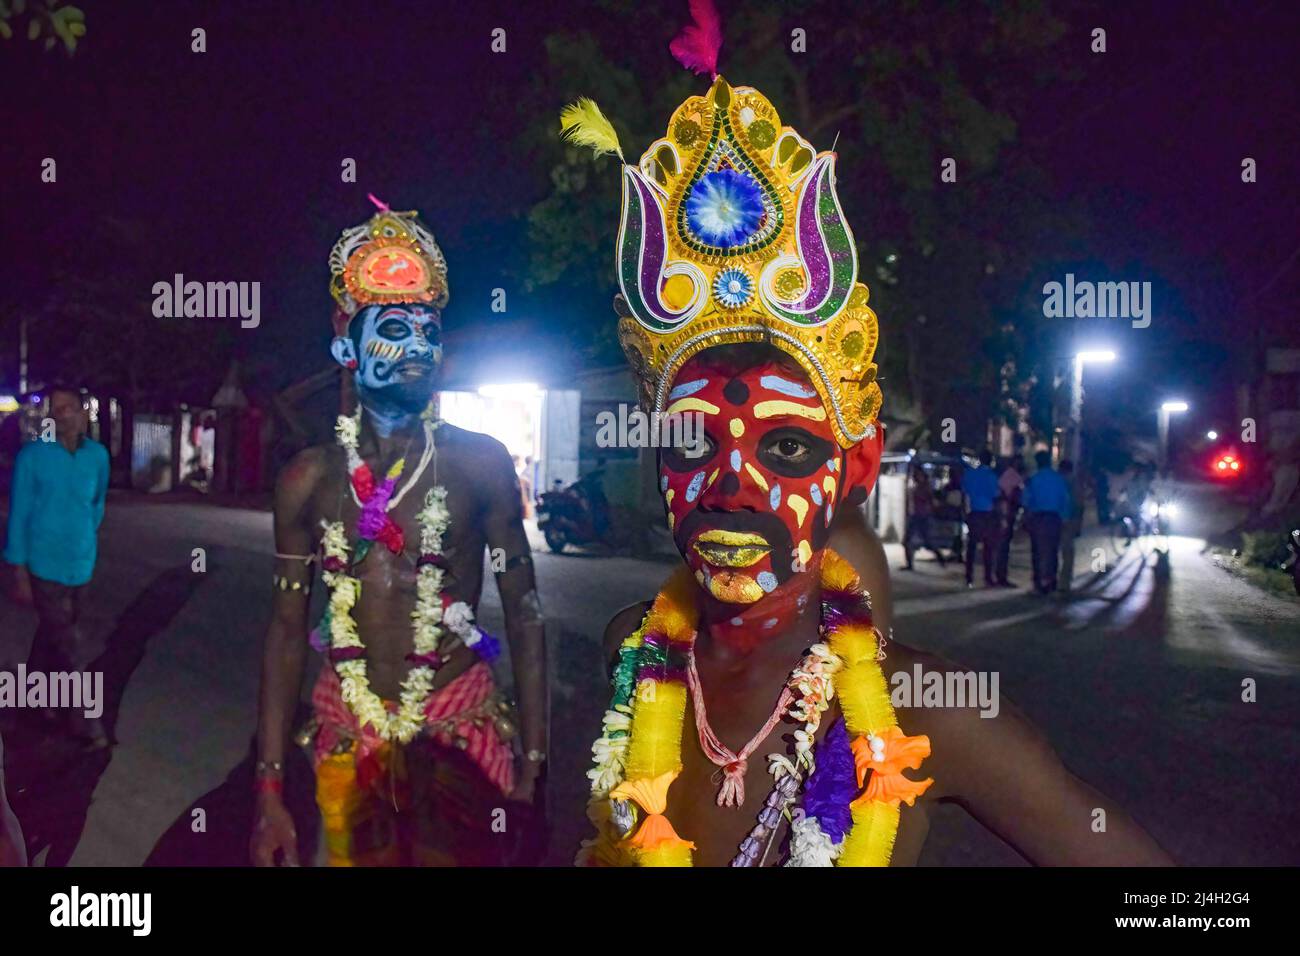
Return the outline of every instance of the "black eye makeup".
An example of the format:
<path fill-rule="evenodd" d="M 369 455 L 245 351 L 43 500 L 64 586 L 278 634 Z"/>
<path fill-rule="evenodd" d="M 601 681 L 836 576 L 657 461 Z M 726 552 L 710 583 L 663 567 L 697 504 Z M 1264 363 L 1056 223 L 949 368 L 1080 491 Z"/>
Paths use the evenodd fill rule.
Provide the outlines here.
<path fill-rule="evenodd" d="M 681 445 L 665 447 L 662 452 L 664 465 L 675 471 L 684 472 L 697 469 L 715 456 L 717 451 L 717 443 L 705 432 L 700 432 Z"/>
<path fill-rule="evenodd" d="M 402 320 L 389 318 L 380 322 L 376 329 L 376 334 L 388 340 L 397 341 L 408 338 L 412 332 L 410 326 Z"/>
<path fill-rule="evenodd" d="M 816 472 L 833 454 L 834 450 L 830 443 L 798 427 L 786 426 L 774 429 L 763 436 L 759 443 L 757 455 L 761 463 L 774 473 L 791 478 L 806 477 Z"/>

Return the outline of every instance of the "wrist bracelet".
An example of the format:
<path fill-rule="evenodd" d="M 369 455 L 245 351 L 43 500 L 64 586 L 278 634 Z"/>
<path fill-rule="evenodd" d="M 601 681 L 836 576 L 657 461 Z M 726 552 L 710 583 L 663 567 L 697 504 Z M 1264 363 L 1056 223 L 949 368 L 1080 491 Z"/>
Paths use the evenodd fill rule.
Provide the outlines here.
<path fill-rule="evenodd" d="M 283 772 L 283 761 L 269 761 L 258 760 L 255 766 L 255 775 L 259 778 L 266 777 L 270 775 L 281 775 Z"/>
<path fill-rule="evenodd" d="M 278 795 L 283 795 L 283 782 L 281 779 L 272 777 L 258 777 L 254 783 L 254 789 L 256 793 L 272 793 Z"/>

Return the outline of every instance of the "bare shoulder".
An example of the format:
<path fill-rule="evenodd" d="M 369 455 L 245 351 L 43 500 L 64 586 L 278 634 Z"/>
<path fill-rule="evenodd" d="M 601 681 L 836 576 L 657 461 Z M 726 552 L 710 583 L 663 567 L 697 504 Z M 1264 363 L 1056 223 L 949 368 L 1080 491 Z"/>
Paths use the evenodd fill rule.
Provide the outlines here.
<path fill-rule="evenodd" d="M 308 504 L 328 475 L 338 450 L 335 446 L 319 445 L 301 450 L 286 462 L 278 474 L 274 492 L 274 508 L 278 520 L 292 519 L 305 514 Z"/>
<path fill-rule="evenodd" d="M 606 660 L 613 658 L 622 642 L 637 629 L 648 612 L 653 602 L 645 601 L 628 606 L 615 614 L 606 626 L 603 638 L 603 646 Z"/>
<path fill-rule="evenodd" d="M 440 453 L 450 453 L 482 463 L 511 463 L 511 457 L 504 444 L 494 437 L 483 433 L 472 431 L 444 422 L 438 428 L 438 437 L 437 442 Z"/>
<path fill-rule="evenodd" d="M 334 451 L 333 446 L 323 445 L 316 445 L 304 449 L 298 452 L 285 463 L 277 476 L 276 491 L 278 497 L 282 490 L 287 493 L 305 496 L 310 494 L 328 472 Z"/>
<path fill-rule="evenodd" d="M 1045 737 L 1001 694 L 998 673 L 967 668 L 943 657 L 893 642 L 887 645 L 887 660 L 882 664 L 901 729 L 910 736 L 924 734 L 931 739 L 931 756 L 923 769 L 937 781 L 929 797 L 959 796 L 969 788 L 971 774 L 984 775 L 991 768 L 1017 763 L 1055 762 L 1055 755 Z"/>

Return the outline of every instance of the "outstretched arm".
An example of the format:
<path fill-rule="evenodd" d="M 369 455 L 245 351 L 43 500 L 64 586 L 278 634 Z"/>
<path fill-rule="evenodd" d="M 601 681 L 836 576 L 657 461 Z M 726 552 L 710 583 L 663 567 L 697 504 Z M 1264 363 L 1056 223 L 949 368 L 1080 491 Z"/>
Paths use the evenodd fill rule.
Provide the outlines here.
<path fill-rule="evenodd" d="M 532 800 L 542 765 L 540 756 L 548 753 L 548 691 L 544 626 L 527 537 L 522 522 L 522 504 L 518 481 L 510 458 L 503 447 L 489 458 L 486 479 L 485 531 L 505 617 L 515 687 L 520 709 L 522 747 L 525 757 L 512 797 L 522 800 Z"/>
<path fill-rule="evenodd" d="M 300 558 L 277 557 L 274 565 L 272 618 L 266 633 L 262 670 L 258 734 L 259 760 L 257 806 L 251 850 L 255 865 L 273 866 L 278 851 L 285 865 L 297 865 L 296 831 L 282 798 L 283 769 L 293 715 L 296 709 L 306 657 L 308 603 L 314 568 L 302 558 L 314 554 L 314 535 L 310 523 L 310 501 L 323 464 L 317 451 L 309 450 L 296 456 L 282 471 L 275 489 L 274 522 L 276 552 L 280 555 L 296 555 Z"/>
<path fill-rule="evenodd" d="M 943 762 L 935 765 L 936 797 L 951 798 L 1036 865 L 1069 866 L 1169 866 L 1173 860 L 1125 811 L 1071 773 L 1063 764 L 1044 737 L 1013 707 L 1003 700 L 996 717 L 982 718 L 974 708 L 947 710 L 935 741 L 942 740 Z"/>

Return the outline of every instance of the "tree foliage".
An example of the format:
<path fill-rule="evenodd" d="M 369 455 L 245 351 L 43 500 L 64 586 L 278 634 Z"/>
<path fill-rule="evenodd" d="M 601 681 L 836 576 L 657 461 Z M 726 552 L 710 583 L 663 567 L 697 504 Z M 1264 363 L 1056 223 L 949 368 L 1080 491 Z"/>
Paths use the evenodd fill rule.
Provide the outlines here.
<path fill-rule="evenodd" d="M 84 11 L 75 6 L 61 3 L 61 0 L 40 0 L 29 5 L 26 0 L 0 0 L 0 37 L 8 41 L 18 32 L 24 33 L 30 41 L 43 40 L 44 51 L 50 51 L 61 41 L 68 55 L 75 53 L 78 41 L 86 32 Z"/>

